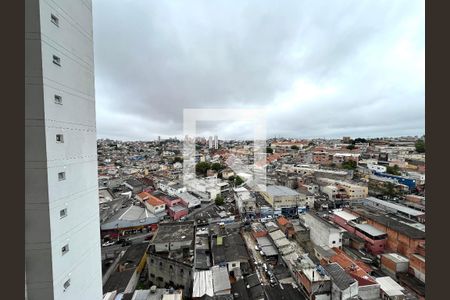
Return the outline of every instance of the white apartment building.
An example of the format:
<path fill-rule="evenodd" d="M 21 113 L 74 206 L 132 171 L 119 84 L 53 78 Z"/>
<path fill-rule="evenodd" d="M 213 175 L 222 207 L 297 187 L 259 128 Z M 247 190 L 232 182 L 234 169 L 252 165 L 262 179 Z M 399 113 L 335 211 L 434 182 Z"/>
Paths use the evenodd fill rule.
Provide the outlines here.
<path fill-rule="evenodd" d="M 90 0 L 74 1 L 30 0 L 26 2 L 25 21 L 25 198 L 25 248 L 26 298 L 30 300 L 41 300 L 102 299 L 102 281 L 97 170 L 97 154 L 95 108 L 92 6 Z"/>

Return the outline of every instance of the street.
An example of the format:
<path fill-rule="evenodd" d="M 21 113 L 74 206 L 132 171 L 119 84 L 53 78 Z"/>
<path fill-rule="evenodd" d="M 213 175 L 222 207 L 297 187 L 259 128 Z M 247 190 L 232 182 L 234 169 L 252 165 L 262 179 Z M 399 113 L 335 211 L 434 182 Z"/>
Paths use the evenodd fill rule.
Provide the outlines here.
<path fill-rule="evenodd" d="M 101 250 L 102 256 L 102 260 L 108 258 L 116 257 L 121 251 L 125 251 L 130 246 L 123 246 L 120 244 L 115 244 L 113 245 L 104 247 L 102 246 Z M 151 233 L 145 232 L 147 233 L 142 233 L 121 237 L 123 238 L 127 238 L 132 241 L 133 244 L 145 242 L 145 237 Z"/>
<path fill-rule="evenodd" d="M 262 265 L 265 263 L 265 260 L 258 251 L 255 250 L 256 242 L 250 232 L 248 232 L 244 231 L 242 234 L 247 246 L 247 247 L 250 251 L 253 258 L 257 263 L 255 265 L 255 269 L 263 285 L 267 285 L 268 284 L 268 280 L 266 277 L 266 275 Z"/>

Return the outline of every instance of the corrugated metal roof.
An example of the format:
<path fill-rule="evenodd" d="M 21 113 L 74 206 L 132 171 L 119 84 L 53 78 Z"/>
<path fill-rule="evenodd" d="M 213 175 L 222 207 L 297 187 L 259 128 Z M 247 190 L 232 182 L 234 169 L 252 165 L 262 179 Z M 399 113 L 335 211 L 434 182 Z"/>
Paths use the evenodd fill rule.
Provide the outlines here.
<path fill-rule="evenodd" d="M 194 298 L 201 297 L 205 295 L 212 297 L 214 294 L 213 281 L 212 277 L 212 273 L 211 269 L 206 271 L 194 272 L 193 289 L 192 297 Z"/>

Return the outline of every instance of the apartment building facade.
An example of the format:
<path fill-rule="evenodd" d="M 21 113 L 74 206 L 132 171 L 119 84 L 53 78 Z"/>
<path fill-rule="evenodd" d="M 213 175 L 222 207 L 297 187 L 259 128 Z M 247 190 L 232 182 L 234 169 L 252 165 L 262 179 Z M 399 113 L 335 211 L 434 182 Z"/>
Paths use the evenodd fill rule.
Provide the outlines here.
<path fill-rule="evenodd" d="M 25 28 L 25 150 L 25 247 L 26 299 L 102 299 L 102 279 L 100 246 L 95 109 L 92 7 L 90 0 L 67 1 L 31 0 L 26 3 Z"/>

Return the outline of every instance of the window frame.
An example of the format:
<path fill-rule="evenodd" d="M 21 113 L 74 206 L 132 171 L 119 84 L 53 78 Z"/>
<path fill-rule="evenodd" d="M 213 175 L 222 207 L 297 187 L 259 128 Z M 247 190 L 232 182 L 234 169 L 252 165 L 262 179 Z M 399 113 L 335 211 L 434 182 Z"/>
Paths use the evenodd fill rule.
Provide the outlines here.
<path fill-rule="evenodd" d="M 64 143 L 64 135 L 62 134 L 56 134 L 56 142 L 59 143 Z"/>
<path fill-rule="evenodd" d="M 68 214 L 67 209 L 68 208 L 64 208 L 60 210 L 60 219 L 64 219 L 63 218 L 67 217 Z M 62 214 L 61 216 L 61 212 L 64 212 L 63 216 Z"/>
<path fill-rule="evenodd" d="M 62 96 L 55 94 L 54 96 L 54 100 L 55 104 L 62 105 L 62 100 L 63 102 Z"/>
<path fill-rule="evenodd" d="M 51 13 L 51 21 L 55 26 L 59 27 L 59 19 L 55 14 Z"/>
<path fill-rule="evenodd" d="M 69 244 L 68 243 L 66 244 L 65 245 L 61 247 L 61 255 L 63 255 L 67 254 L 70 250 Z"/>
<path fill-rule="evenodd" d="M 60 172 L 58 172 L 58 181 L 65 181 L 66 179 L 66 172 L 64 171 Z M 61 176 L 62 174 L 62 178 Z"/>
<path fill-rule="evenodd" d="M 58 65 L 56 66 L 61 66 L 61 58 L 58 56 L 53 54 L 53 64 Z"/>

